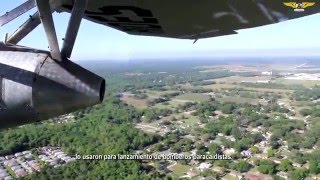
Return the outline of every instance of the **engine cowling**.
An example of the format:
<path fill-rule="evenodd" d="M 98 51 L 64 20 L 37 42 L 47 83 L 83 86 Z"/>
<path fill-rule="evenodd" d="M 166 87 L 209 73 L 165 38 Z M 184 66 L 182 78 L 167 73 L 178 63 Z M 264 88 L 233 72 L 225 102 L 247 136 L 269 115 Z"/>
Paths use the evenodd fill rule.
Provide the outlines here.
<path fill-rule="evenodd" d="M 17 46 L 8 46 L 0 43 L 0 129 L 36 122 L 72 112 L 84 108 L 95 105 L 103 101 L 105 90 L 105 80 L 97 75 L 85 69 L 69 60 L 58 62 L 52 59 L 49 52 Z"/>

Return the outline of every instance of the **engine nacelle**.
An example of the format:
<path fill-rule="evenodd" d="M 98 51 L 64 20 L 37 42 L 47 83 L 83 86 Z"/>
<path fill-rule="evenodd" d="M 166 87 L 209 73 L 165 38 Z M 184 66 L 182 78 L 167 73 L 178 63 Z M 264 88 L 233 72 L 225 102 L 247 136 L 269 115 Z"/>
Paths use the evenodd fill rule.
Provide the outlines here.
<path fill-rule="evenodd" d="M 8 46 L 0 43 L 0 129 L 36 122 L 72 112 L 84 108 L 95 105 L 103 101 L 105 90 L 105 80 L 97 75 L 83 68 L 69 60 L 58 62 L 52 59 L 49 52 L 43 51 L 17 46 Z"/>

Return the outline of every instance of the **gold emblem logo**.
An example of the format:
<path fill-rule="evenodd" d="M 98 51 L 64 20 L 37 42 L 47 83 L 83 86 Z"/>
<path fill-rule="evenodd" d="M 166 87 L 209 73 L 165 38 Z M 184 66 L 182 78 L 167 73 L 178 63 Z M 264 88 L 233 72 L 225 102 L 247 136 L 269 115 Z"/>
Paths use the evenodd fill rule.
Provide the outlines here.
<path fill-rule="evenodd" d="M 292 2 L 284 2 L 283 4 L 289 7 L 291 7 L 295 9 L 293 10 L 297 12 L 301 12 L 305 11 L 305 8 L 313 6 L 315 3 L 316 2 L 304 2 L 300 3 Z"/>

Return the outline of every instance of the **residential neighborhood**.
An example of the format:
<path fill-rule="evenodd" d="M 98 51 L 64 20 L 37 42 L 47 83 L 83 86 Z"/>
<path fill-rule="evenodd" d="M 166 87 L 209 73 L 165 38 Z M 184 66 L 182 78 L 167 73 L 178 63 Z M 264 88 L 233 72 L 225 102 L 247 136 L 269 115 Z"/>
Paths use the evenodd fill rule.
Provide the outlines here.
<path fill-rule="evenodd" d="M 0 157 L 0 179 L 8 180 L 18 178 L 24 177 L 32 173 L 36 173 L 41 171 L 44 166 L 49 166 L 53 168 L 57 168 L 63 165 L 76 161 L 76 159 L 71 157 L 66 154 L 58 147 L 42 147 L 35 149 L 16 153 L 11 155 L 7 155 L 3 157 Z"/>

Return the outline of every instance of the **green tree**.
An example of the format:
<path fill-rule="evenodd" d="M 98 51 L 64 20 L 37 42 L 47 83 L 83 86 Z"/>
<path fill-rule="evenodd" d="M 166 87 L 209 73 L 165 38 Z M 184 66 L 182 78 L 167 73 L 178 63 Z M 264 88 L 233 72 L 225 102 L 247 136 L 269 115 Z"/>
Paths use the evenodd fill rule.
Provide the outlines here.
<path fill-rule="evenodd" d="M 244 172 L 248 172 L 250 170 L 251 166 L 248 162 L 241 160 L 237 163 L 236 167 L 237 171 L 240 171 L 241 173 Z"/>
<path fill-rule="evenodd" d="M 305 178 L 305 176 L 306 178 L 308 174 L 308 170 L 304 168 L 298 168 L 291 173 L 291 178 L 289 179 L 296 180 L 300 180 Z"/>
<path fill-rule="evenodd" d="M 203 170 L 200 174 L 200 176 L 204 177 L 208 177 L 216 179 L 219 178 L 219 175 L 212 170 L 210 169 L 207 169 Z"/>
<path fill-rule="evenodd" d="M 309 161 L 309 169 L 310 173 L 315 174 L 316 175 L 320 173 L 320 163 L 313 159 Z"/>
<path fill-rule="evenodd" d="M 270 149 L 267 150 L 267 157 L 269 158 L 270 157 L 274 157 L 275 155 L 275 151 L 270 148 Z"/>
<path fill-rule="evenodd" d="M 278 167 L 279 170 L 282 171 L 287 171 L 285 172 L 289 171 L 292 171 L 293 169 L 292 162 L 290 160 L 286 159 L 284 159 L 284 161 L 283 159 Z"/>
<path fill-rule="evenodd" d="M 221 149 L 220 146 L 214 143 L 211 143 L 208 148 L 209 151 L 211 155 L 214 155 L 219 153 Z"/>
<path fill-rule="evenodd" d="M 250 149 L 253 154 L 256 154 L 260 152 L 258 151 L 260 151 L 258 147 L 254 146 L 253 145 Z"/>
<path fill-rule="evenodd" d="M 273 161 L 267 160 L 263 160 L 259 162 L 261 163 L 260 164 L 258 168 L 258 171 L 264 174 L 271 174 L 269 175 L 275 174 L 276 170 L 276 165 Z"/>

